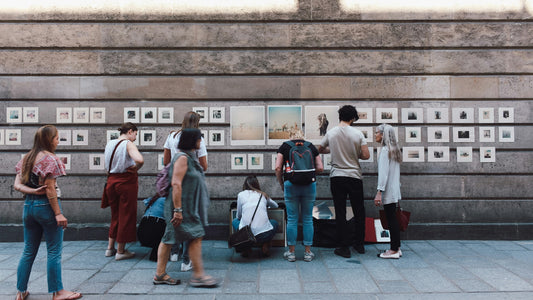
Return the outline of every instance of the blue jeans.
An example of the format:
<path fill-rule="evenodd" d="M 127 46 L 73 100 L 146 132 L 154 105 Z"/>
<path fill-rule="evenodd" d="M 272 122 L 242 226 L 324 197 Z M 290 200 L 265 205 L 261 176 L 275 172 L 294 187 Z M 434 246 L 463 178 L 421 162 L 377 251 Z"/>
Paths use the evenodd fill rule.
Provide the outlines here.
<path fill-rule="evenodd" d="M 256 235 L 255 234 L 256 242 L 260 244 L 271 241 L 276 233 L 279 225 L 277 221 L 272 219 L 271 219 L 269 220 L 273 227 L 274 228 L 270 230 Z M 232 225 L 235 232 L 239 230 L 240 220 L 241 219 L 236 218 L 232 221 Z"/>
<path fill-rule="evenodd" d="M 189 241 L 182 241 L 184 242 L 174 244 L 171 249 L 171 254 L 177 254 L 178 256 L 183 258 L 182 262 L 186 264 L 190 263 L 189 252 Z"/>
<path fill-rule="evenodd" d="M 288 180 L 284 182 L 284 194 L 287 213 L 287 243 L 290 247 L 296 245 L 298 221 L 299 219 L 299 212 L 301 211 L 303 230 L 303 242 L 304 246 L 311 246 L 313 242 L 313 236 L 314 232 L 312 212 L 316 196 L 316 181 L 308 185 L 294 185 Z"/>
<path fill-rule="evenodd" d="M 63 228 L 57 225 L 54 213 L 48 201 L 46 195 L 26 195 L 23 214 L 24 236 L 24 249 L 17 270 L 17 290 L 23 292 L 27 290 L 28 282 L 33 263 L 37 254 L 43 233 L 44 235 L 47 247 L 47 268 L 48 292 L 51 293 L 59 291 L 63 289 L 61 273 L 61 260 L 63 236 Z"/>

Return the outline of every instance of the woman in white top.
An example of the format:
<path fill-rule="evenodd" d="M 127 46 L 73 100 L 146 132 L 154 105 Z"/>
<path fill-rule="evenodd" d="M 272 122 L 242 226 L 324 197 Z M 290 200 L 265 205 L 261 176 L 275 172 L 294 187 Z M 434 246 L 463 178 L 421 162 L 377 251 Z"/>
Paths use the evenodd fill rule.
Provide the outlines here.
<path fill-rule="evenodd" d="M 248 176 L 245 180 L 243 186 L 243 191 L 238 194 L 237 205 L 237 218 L 233 220 L 232 224 L 235 232 L 240 229 L 249 224 L 257 242 L 262 245 L 261 251 L 264 256 L 269 256 L 270 243 L 276 232 L 278 227 L 277 221 L 268 219 L 267 208 L 277 208 L 278 204 L 271 199 L 265 192 L 261 191 L 259 183 L 255 176 Z M 235 249 L 244 257 L 250 256 L 251 248 L 245 249 Z"/>
<path fill-rule="evenodd" d="M 385 258 L 392 258 L 397 259 L 401 256 L 400 243 L 400 233 L 399 224 L 396 216 L 397 204 L 401 198 L 400 187 L 400 165 L 402 158 L 396 135 L 393 127 L 387 124 L 382 124 L 377 127 L 375 134 L 375 140 L 382 145 L 378 160 L 378 178 L 377 193 L 374 200 L 376 207 L 383 204 L 389 226 L 391 241 L 390 245 L 391 249 L 378 255 L 378 257 Z"/>

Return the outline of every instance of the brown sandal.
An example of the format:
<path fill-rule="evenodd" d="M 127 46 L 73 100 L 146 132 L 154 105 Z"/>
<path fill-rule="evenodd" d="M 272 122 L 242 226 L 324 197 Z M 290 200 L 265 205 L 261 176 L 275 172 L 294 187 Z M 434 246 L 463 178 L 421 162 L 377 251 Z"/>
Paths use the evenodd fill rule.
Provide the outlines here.
<path fill-rule="evenodd" d="M 153 284 L 156 285 L 161 284 L 174 285 L 178 285 L 182 282 L 178 279 L 175 279 L 171 277 L 165 272 L 164 274 L 160 275 L 154 275 Z M 167 276 L 169 277 L 165 279 L 165 276 Z"/>

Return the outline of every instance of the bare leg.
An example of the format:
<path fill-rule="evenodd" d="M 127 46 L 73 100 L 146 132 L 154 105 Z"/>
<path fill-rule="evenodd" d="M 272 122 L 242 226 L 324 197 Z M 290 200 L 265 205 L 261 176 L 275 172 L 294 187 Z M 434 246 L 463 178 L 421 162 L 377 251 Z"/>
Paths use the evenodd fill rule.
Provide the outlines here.
<path fill-rule="evenodd" d="M 115 249 L 115 239 L 111 238 L 110 237 L 108 241 L 108 245 L 107 249 L 111 250 L 114 249 Z"/>
<path fill-rule="evenodd" d="M 204 271 L 202 257 L 202 238 L 196 238 L 198 239 L 191 240 L 189 243 L 189 255 L 191 262 L 192 260 L 193 272 L 193 278 L 199 278 L 204 276 Z"/>
<path fill-rule="evenodd" d="M 117 253 L 123 254 L 125 251 L 125 243 L 117 243 Z"/>
<path fill-rule="evenodd" d="M 311 246 L 305 246 L 305 252 L 311 252 Z"/>
<path fill-rule="evenodd" d="M 290 252 L 294 252 L 295 250 L 295 245 L 289 245 L 289 250 Z M 306 249 L 307 251 L 307 248 Z"/>
<path fill-rule="evenodd" d="M 171 249 L 172 245 L 173 244 L 168 244 L 160 243 L 159 246 L 158 250 L 157 263 L 156 275 L 160 276 L 161 275 L 165 273 L 166 273 L 166 268 Z"/>

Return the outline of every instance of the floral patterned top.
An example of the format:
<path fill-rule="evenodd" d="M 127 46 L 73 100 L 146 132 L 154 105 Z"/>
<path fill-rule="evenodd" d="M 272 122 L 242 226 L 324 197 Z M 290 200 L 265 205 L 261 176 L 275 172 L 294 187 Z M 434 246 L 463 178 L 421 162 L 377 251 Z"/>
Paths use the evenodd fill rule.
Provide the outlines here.
<path fill-rule="evenodd" d="M 32 171 L 32 175 L 30 179 L 30 184 L 38 186 L 43 184 L 45 178 L 55 178 L 66 175 L 65 167 L 62 161 L 56 156 L 52 154 L 46 154 L 38 160 L 35 161 Z M 21 174 L 22 170 L 23 158 L 19 161 L 15 167 L 17 174 Z M 38 178 L 38 182 L 33 182 L 33 180 L 36 176 Z"/>

